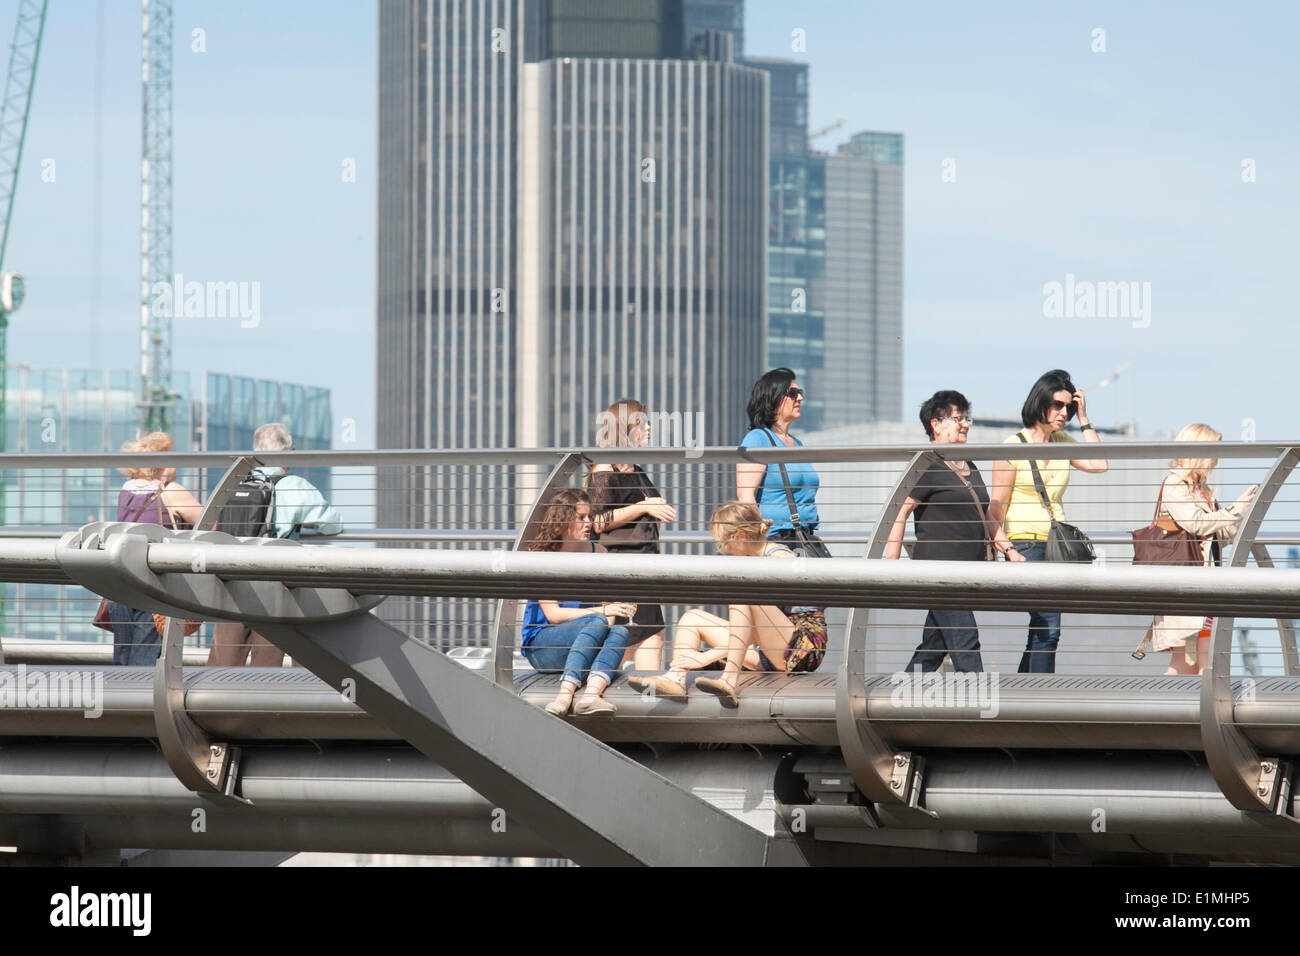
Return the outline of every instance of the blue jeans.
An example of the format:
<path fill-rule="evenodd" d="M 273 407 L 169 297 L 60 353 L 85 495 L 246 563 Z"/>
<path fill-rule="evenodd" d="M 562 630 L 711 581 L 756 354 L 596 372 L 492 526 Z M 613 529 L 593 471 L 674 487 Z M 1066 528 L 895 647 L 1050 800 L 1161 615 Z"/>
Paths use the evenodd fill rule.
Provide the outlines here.
<path fill-rule="evenodd" d="M 946 653 L 950 656 L 955 671 L 977 673 L 982 672 L 979 637 L 973 612 L 966 610 L 930 610 L 924 626 L 922 639 L 906 668 L 910 672 L 918 669 L 924 672 L 936 671 L 940 666 Z"/>
<path fill-rule="evenodd" d="M 1027 646 L 1019 664 L 1018 673 L 1055 673 L 1055 653 L 1059 642 L 1061 616 L 1059 612 L 1030 612 Z M 1031 540 L 1015 540 L 1014 545 L 1027 561 L 1046 561 L 1046 542 Z"/>
<path fill-rule="evenodd" d="M 151 612 L 139 610 L 109 601 L 109 617 L 113 626 L 114 642 L 113 664 L 131 666 L 153 666 L 161 655 L 161 639 L 157 631 Z"/>
<path fill-rule="evenodd" d="M 582 685 L 590 675 L 603 674 L 608 682 L 612 682 L 620 666 L 629 641 L 629 630 L 623 625 L 610 626 L 603 615 L 591 614 L 559 624 L 544 627 L 522 651 L 525 658 L 540 673 L 562 673 L 565 680 Z"/>

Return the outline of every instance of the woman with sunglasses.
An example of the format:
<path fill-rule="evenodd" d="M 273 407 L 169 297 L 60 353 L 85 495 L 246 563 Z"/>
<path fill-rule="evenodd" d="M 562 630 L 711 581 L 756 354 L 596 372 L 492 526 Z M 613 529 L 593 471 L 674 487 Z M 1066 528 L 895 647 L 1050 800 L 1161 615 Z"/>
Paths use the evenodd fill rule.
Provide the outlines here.
<path fill-rule="evenodd" d="M 991 555 L 991 548 L 999 548 L 1012 562 L 1025 560 L 1004 535 L 1002 528 L 987 519 L 988 492 L 978 467 L 971 461 L 948 458 L 935 461 L 914 485 L 899 512 L 886 543 L 885 559 L 900 559 L 908 515 L 913 515 L 917 542 L 911 556 L 915 560 L 951 560 L 984 561 Z M 938 670 L 947 656 L 956 672 L 982 672 L 977 619 L 971 610 L 937 609 L 928 611 L 920 642 L 905 670 L 927 672 Z M 932 445 L 965 444 L 971 427 L 970 404 L 963 394 L 952 389 L 935 392 L 920 408 L 920 419 Z"/>
<path fill-rule="evenodd" d="M 820 478 L 810 462 L 786 463 L 784 468 L 774 463 L 739 462 L 736 467 L 736 500 L 758 505 L 762 518 L 771 523 L 766 537 L 787 545 L 797 554 L 806 552 L 799 534 L 824 548 L 816 537 L 819 520 L 816 499 Z M 740 443 L 743 448 L 798 447 L 803 444 L 790 432 L 791 425 L 800 418 L 805 393 L 797 384 L 794 371 L 784 366 L 766 372 L 753 386 L 747 408 L 751 428 Z M 794 606 L 783 610 L 798 628 L 824 633 L 826 628 L 824 607 Z M 797 533 L 793 522 L 796 516 L 800 527 Z"/>
<path fill-rule="evenodd" d="M 1046 560 L 1046 544 L 1052 518 L 1064 524 L 1063 496 L 1069 482 L 1071 467 L 1090 473 L 1103 473 L 1109 468 L 1105 459 L 1037 460 L 1051 511 L 1050 515 L 1039 494 L 1029 460 L 995 461 L 988 513 L 991 522 L 1002 525 L 1009 543 L 998 541 L 997 548 L 1004 553 L 1012 546 L 1028 561 Z M 1067 371 L 1055 368 L 1039 377 L 1022 406 L 1023 429 L 1003 442 L 1009 444 L 1077 441 L 1065 431 L 1068 421 L 1077 415 L 1084 442 L 1099 443 L 1098 432 L 1089 421 L 1083 393 L 1075 388 Z M 1027 646 L 1018 669 L 1020 673 L 1055 673 L 1055 652 L 1060 636 L 1060 612 L 1030 612 Z"/>
<path fill-rule="evenodd" d="M 740 444 L 744 448 L 797 447 L 802 444 L 790 431 L 791 425 L 799 419 L 805 393 L 797 384 L 792 369 L 781 367 L 766 372 L 753 386 L 747 409 L 751 427 Z M 771 522 L 770 537 L 790 543 L 797 542 L 780 465 L 742 462 L 736 465 L 736 500 L 758 505 L 763 517 Z M 810 535 L 815 533 L 819 519 L 815 498 L 820 483 L 816 470 L 809 463 L 786 463 L 786 471 L 799 522 Z"/>

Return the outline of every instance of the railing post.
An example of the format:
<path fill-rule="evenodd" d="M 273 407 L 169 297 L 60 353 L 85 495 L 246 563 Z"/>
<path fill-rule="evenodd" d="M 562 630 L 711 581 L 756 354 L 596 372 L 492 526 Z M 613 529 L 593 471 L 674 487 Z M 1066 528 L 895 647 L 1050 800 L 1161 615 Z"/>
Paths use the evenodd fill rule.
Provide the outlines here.
<path fill-rule="evenodd" d="M 1283 774 L 1276 758 L 1261 758 L 1252 744 L 1236 726 L 1232 693 L 1231 654 L 1235 618 L 1220 616 L 1215 619 L 1211 637 L 1209 662 L 1204 672 L 1201 689 L 1201 736 L 1207 763 L 1219 788 L 1232 805 L 1241 810 L 1285 814 L 1287 808 L 1277 805 Z M 1300 459 L 1300 449 L 1292 447 L 1283 451 L 1276 460 L 1243 517 L 1234 540 L 1227 566 L 1244 567 L 1255 546 L 1255 539 L 1264 517 L 1280 489 Z"/>
<path fill-rule="evenodd" d="M 183 672 L 184 621 L 168 617 L 164 630 L 161 655 L 156 665 L 154 688 L 154 719 L 160 747 L 174 775 L 188 788 L 206 796 L 249 802 L 235 795 L 240 751 L 223 742 L 212 741 L 185 711 Z M 215 528 L 218 516 L 237 486 L 259 462 L 251 456 L 241 456 L 232 464 L 208 499 L 194 530 L 205 531 Z"/>
<path fill-rule="evenodd" d="M 498 602 L 493 631 L 493 672 L 495 682 L 502 687 L 513 691 L 514 685 L 513 667 L 518 625 L 518 609 L 520 602 L 516 599 L 505 599 Z M 576 471 L 587 459 L 580 453 L 567 453 L 554 468 L 543 485 L 529 511 L 511 550 L 518 551 L 534 537 L 545 510 L 545 504 L 555 489 L 565 486 Z"/>
<path fill-rule="evenodd" d="M 1300 656 L 1297 652 L 1295 630 L 1290 619 L 1278 617 L 1277 622 L 1280 647 L 1283 658 L 1284 672 L 1287 676 L 1300 676 Z M 1266 543 L 1255 541 L 1251 547 L 1257 566 L 1270 568 L 1275 567 Z"/>
<path fill-rule="evenodd" d="M 839 742 L 845 763 L 858 788 L 867 799 L 881 803 L 909 803 L 912 799 L 912 784 L 915 780 L 911 753 L 895 753 L 870 724 L 867 707 L 866 677 L 866 634 L 871 625 L 871 609 L 849 608 L 844 639 L 844 655 L 837 674 L 836 691 L 836 719 Z M 882 558 L 889 534 L 907 496 L 918 480 L 939 456 L 932 449 L 916 453 L 895 485 L 874 526 L 864 557 L 869 560 Z M 859 611 L 862 616 L 862 628 L 854 627 Z"/>

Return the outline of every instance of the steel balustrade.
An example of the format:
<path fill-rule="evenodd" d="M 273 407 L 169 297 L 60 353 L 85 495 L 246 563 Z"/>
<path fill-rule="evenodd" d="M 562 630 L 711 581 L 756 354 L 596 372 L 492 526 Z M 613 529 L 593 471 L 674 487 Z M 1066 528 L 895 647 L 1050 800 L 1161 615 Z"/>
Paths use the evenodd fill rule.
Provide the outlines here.
<path fill-rule="evenodd" d="M 0 579 L 47 583 L 87 582 L 128 595 L 133 605 L 175 614 L 266 622 L 271 633 L 303 618 L 301 606 L 288 615 L 237 583 L 274 582 L 286 593 L 333 591 L 356 601 L 347 613 L 363 615 L 384 594 L 500 598 L 493 630 L 495 684 L 511 689 L 518 601 L 526 597 L 592 599 L 612 592 L 640 601 L 815 603 L 850 609 L 843 635 L 845 654 L 836 682 L 835 715 L 839 748 L 859 790 L 875 804 L 899 806 L 897 813 L 920 811 L 922 776 L 911 752 L 893 749 L 869 719 L 866 656 L 873 625 L 869 608 L 937 608 L 1028 610 L 1041 606 L 1115 614 L 1187 611 L 1216 615 L 1211 661 L 1201 682 L 1200 737 L 1214 780 L 1235 808 L 1257 815 L 1286 815 L 1291 767 L 1277 758 L 1262 759 L 1234 721 L 1230 645 L 1234 616 L 1276 616 L 1286 673 L 1300 673 L 1291 618 L 1300 616 L 1300 594 L 1290 572 L 1274 568 L 1259 527 L 1300 455 L 1291 445 L 1260 443 L 1107 443 L 1088 447 L 1089 456 L 1118 460 L 1182 457 L 1276 459 L 1238 531 L 1227 567 L 1206 575 L 1201 569 L 1055 566 L 1011 567 L 978 563 L 851 561 L 754 563 L 735 558 L 635 556 L 448 551 L 364 551 L 328 547 L 252 547 L 215 532 L 175 535 L 102 525 L 86 527 L 77 538 L 82 558 L 68 562 L 69 536 L 59 550 L 46 540 L 0 539 Z M 568 483 L 583 464 L 596 461 L 650 463 L 674 460 L 681 449 L 583 449 L 579 450 L 312 452 L 258 454 L 266 463 L 293 466 L 512 464 L 555 465 L 513 540 L 516 552 L 531 538 L 549 492 Z M 907 464 L 872 529 L 865 557 L 877 559 L 903 500 L 918 477 L 935 459 L 1007 460 L 1025 455 L 1018 445 L 953 445 L 916 447 L 744 449 L 754 461 L 895 462 Z M 123 456 L 9 455 L 9 467 L 105 467 Z M 155 456 L 169 465 L 230 465 L 230 454 L 126 456 L 136 466 Z M 179 687 L 178 640 L 167 640 L 173 672 L 159 661 L 158 700 Z M 735 449 L 692 449 L 690 462 L 733 463 L 740 457 Z M 1045 445 L 1033 451 L 1040 460 L 1077 456 L 1079 447 Z M 123 568 L 136 577 L 129 592 L 121 592 Z M 222 487 L 242 468 L 250 463 L 237 459 Z M 160 586 L 140 589 L 140 580 L 150 577 Z M 1252 554 L 1260 568 L 1244 568 Z M 175 695 L 169 713 L 179 712 Z"/>

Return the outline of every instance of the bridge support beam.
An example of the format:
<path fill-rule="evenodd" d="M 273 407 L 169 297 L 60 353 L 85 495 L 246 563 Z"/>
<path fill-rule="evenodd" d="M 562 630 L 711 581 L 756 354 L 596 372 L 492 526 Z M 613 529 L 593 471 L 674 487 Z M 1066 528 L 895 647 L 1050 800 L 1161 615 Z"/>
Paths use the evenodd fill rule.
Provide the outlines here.
<path fill-rule="evenodd" d="M 516 695 L 403 634 L 371 614 L 353 619 L 294 627 L 283 624 L 261 625 L 259 632 L 407 741 L 456 775 L 502 810 L 501 826 L 516 820 L 580 865 L 758 865 L 800 862 L 793 850 L 684 790 L 564 721 L 551 717 Z"/>

